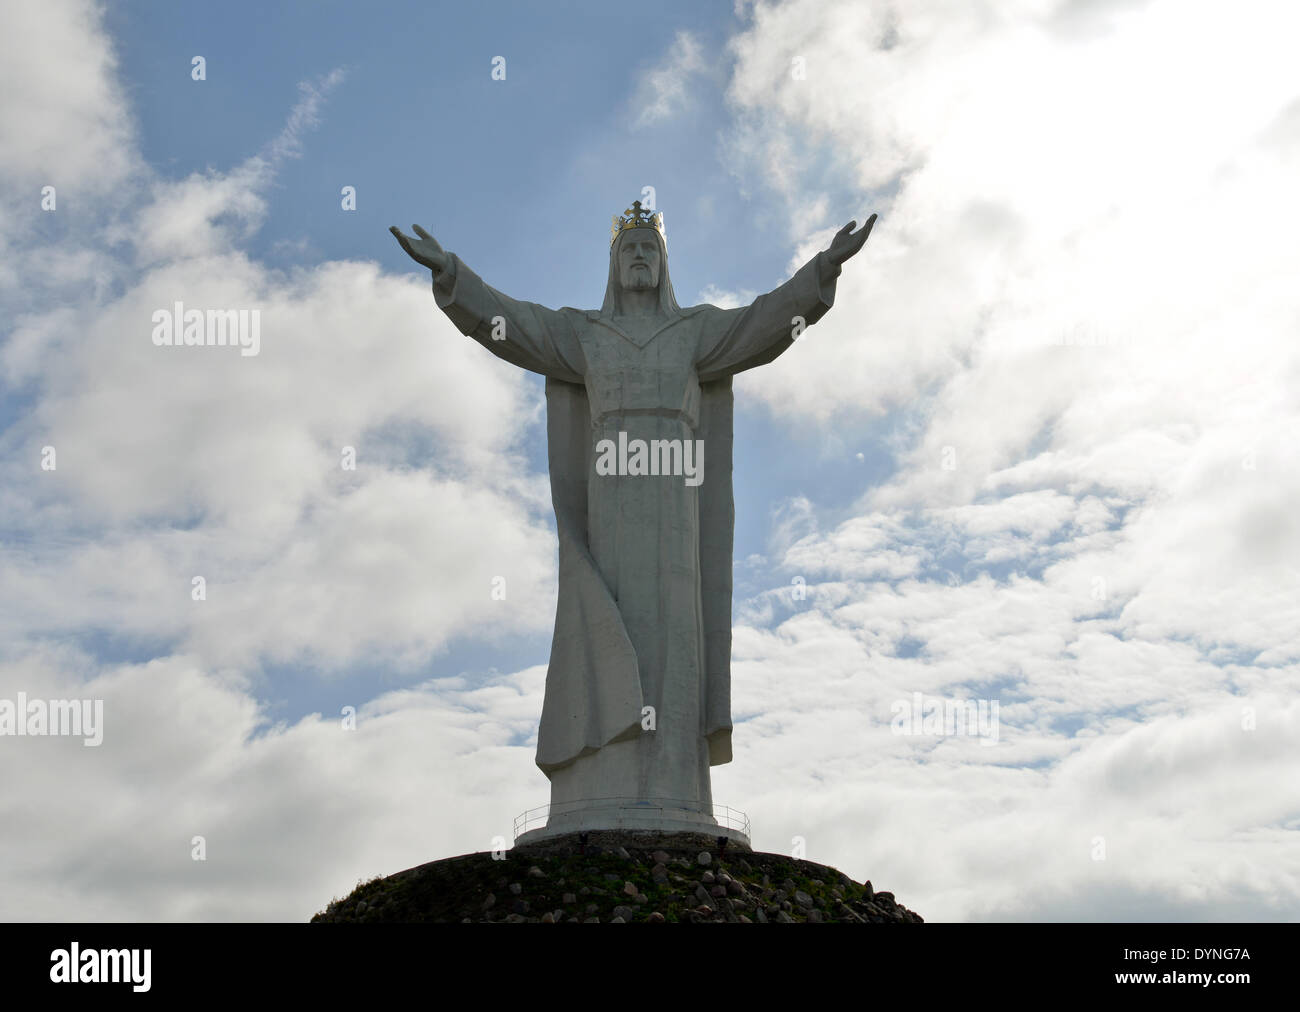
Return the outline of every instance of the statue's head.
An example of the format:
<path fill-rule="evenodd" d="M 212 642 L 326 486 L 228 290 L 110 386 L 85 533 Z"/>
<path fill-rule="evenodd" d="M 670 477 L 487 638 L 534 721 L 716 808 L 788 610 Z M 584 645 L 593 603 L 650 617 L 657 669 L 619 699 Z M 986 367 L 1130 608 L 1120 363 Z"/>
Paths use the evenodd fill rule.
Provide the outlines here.
<path fill-rule="evenodd" d="M 659 311 L 670 316 L 679 312 L 668 270 L 666 248 L 662 227 L 662 214 L 642 210 L 638 201 L 633 206 L 622 216 L 615 216 L 610 255 L 609 279 L 601 313 L 618 315 L 622 310 L 621 294 L 626 291 L 657 290 Z"/>
<path fill-rule="evenodd" d="M 625 290 L 650 290 L 658 287 L 661 263 L 660 241 L 656 230 L 649 228 L 635 228 L 621 233 L 617 243 L 617 267 L 620 286 Z"/>

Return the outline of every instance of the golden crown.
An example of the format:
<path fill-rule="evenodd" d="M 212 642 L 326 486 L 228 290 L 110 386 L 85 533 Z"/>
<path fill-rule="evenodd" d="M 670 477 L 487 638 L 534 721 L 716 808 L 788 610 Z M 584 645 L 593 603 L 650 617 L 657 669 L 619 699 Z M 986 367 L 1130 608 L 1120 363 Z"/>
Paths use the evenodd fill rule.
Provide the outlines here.
<path fill-rule="evenodd" d="M 638 199 L 621 215 L 614 215 L 611 234 L 611 247 L 617 239 L 620 232 L 635 228 L 655 228 L 659 233 L 661 238 L 666 242 L 666 238 L 662 212 L 644 209 Z"/>

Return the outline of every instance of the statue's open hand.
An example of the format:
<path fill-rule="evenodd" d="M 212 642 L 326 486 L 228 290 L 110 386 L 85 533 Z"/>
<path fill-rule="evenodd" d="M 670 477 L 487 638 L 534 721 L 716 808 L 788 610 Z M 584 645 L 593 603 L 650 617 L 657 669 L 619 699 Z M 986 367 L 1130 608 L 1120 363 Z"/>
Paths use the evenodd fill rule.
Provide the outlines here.
<path fill-rule="evenodd" d="M 856 233 L 851 232 L 856 225 L 856 220 L 851 221 L 838 232 L 833 239 L 827 253 L 830 260 L 837 265 L 841 265 L 859 251 L 865 243 L 877 218 L 877 214 L 872 214 L 863 227 Z"/>
<path fill-rule="evenodd" d="M 446 270 L 450 262 L 450 258 L 434 237 L 417 224 L 411 226 L 420 238 L 415 238 L 405 235 L 395 226 L 390 227 L 390 231 L 397 239 L 405 252 L 414 260 L 432 270 L 437 275 Z"/>

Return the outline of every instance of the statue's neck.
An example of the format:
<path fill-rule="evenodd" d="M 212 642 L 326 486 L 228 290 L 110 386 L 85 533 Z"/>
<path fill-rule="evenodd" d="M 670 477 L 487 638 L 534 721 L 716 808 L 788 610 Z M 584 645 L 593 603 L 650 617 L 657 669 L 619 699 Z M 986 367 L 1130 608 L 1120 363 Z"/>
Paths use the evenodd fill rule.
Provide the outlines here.
<path fill-rule="evenodd" d="M 651 316 L 658 315 L 659 307 L 658 291 L 654 289 L 644 289 L 642 290 L 625 290 L 621 293 L 620 306 L 620 315 L 631 316 Z"/>

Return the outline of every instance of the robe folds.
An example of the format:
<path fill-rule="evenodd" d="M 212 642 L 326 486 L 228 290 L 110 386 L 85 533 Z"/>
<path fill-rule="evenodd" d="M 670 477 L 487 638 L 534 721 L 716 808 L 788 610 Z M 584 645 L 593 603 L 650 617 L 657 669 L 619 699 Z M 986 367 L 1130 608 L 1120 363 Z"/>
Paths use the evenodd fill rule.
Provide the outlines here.
<path fill-rule="evenodd" d="M 433 281 L 437 304 L 458 329 L 507 362 L 546 376 L 548 459 L 559 546 L 559 595 L 535 762 L 551 781 L 552 808 L 603 798 L 669 799 L 706 816 L 712 808 L 708 768 L 731 761 L 730 671 L 733 528 L 732 457 L 732 375 L 773 360 L 792 344 L 798 321 L 811 326 L 832 306 L 839 269 L 821 253 L 775 290 L 736 310 L 702 305 L 662 312 L 655 318 L 630 319 L 605 311 L 549 308 L 513 299 L 486 284 L 457 257 Z M 682 475 L 597 474 L 596 445 L 623 433 L 628 440 L 694 441 L 703 448 L 701 483 L 690 485 Z M 653 707 L 653 730 L 643 729 L 645 707 Z"/>

